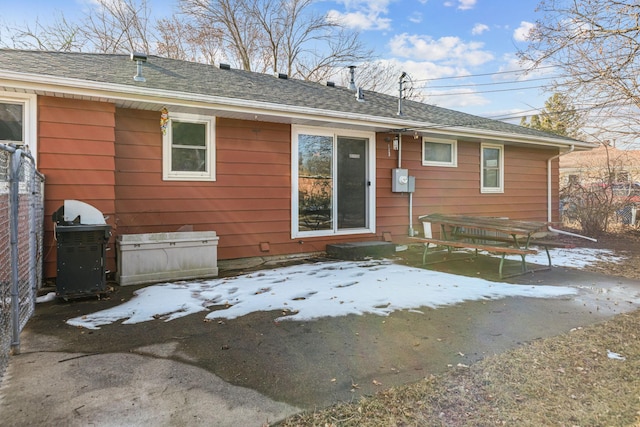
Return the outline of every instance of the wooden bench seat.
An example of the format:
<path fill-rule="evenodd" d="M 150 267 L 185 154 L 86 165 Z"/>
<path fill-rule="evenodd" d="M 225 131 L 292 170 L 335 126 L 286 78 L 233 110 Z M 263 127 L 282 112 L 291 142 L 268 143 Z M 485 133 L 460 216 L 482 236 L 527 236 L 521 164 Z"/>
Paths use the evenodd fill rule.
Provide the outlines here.
<path fill-rule="evenodd" d="M 537 250 L 529 248 L 520 248 L 497 244 L 495 245 L 483 243 L 478 243 L 466 241 L 450 240 L 443 240 L 432 238 L 425 238 L 413 237 L 417 240 L 423 243 L 425 247 L 423 255 L 423 265 L 427 265 L 426 259 L 431 245 L 441 246 L 446 247 L 449 252 L 454 248 L 466 248 L 475 250 L 474 257 L 478 256 L 478 250 L 483 250 L 488 252 L 501 254 L 501 258 L 499 268 L 499 278 L 510 277 L 503 274 L 503 267 L 506 254 L 515 254 L 521 256 L 521 260 L 522 274 L 534 270 L 527 270 L 525 255 L 538 254 Z M 473 236 L 479 240 L 492 240 L 490 237 L 482 236 Z M 547 252 L 549 259 L 549 267 L 547 269 L 551 267 L 549 253 Z M 513 242 L 505 239 L 505 243 Z"/>
<path fill-rule="evenodd" d="M 490 252 L 509 254 L 518 254 L 523 255 L 532 254 L 536 254 L 539 252 L 534 249 L 524 249 L 506 246 L 485 244 L 463 241 L 440 240 L 431 238 L 418 238 L 425 243 L 425 245 L 432 244 L 449 247 L 466 248 L 480 250 L 484 250 Z M 477 239 L 480 240 L 489 240 L 487 239 Z"/>
<path fill-rule="evenodd" d="M 457 233 L 454 235 L 456 239 L 470 239 L 473 241 L 485 241 L 498 242 L 513 243 L 514 241 L 513 237 L 503 236 L 480 235 L 464 233 Z M 568 249 L 575 248 L 574 244 L 549 240 L 531 239 L 529 242 L 529 246 L 536 246 L 558 248 L 564 248 Z M 523 238 L 519 237 L 517 241 L 523 241 Z"/>
<path fill-rule="evenodd" d="M 563 242 L 548 241 L 540 240 L 532 239 L 529 244 L 531 245 L 547 247 L 560 248 L 571 249 L 576 247 L 576 245 L 574 244 Z"/>

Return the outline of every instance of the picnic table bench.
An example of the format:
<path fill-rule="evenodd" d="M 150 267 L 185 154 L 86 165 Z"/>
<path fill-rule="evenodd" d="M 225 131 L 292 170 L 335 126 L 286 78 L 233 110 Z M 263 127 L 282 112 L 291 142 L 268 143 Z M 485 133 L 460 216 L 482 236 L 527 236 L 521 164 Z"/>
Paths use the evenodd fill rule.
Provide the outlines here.
<path fill-rule="evenodd" d="M 485 217 L 458 215 L 430 214 L 419 217 L 425 227 L 425 238 L 415 237 L 424 244 L 423 265 L 427 265 L 427 256 L 432 245 L 446 247 L 450 254 L 454 248 L 474 249 L 474 258 L 478 255 L 479 250 L 500 254 L 499 277 L 504 278 L 535 271 L 551 269 L 552 263 L 548 247 L 567 247 L 564 244 L 547 240 L 540 239 L 550 233 L 547 222 L 512 220 L 507 218 Z M 539 253 L 532 246 L 544 248 L 548 259 L 548 267 L 533 269 L 528 268 L 525 256 Z M 502 273 L 506 255 L 521 255 L 521 272 L 506 276 Z M 440 224 L 440 238 L 436 239 L 431 237 L 431 223 Z"/>

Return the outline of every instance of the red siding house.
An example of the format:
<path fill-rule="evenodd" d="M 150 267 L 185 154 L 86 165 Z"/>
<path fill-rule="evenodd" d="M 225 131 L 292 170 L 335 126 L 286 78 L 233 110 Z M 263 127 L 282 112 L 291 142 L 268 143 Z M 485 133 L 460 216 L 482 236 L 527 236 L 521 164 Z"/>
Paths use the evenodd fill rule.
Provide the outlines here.
<path fill-rule="evenodd" d="M 0 49 L 0 125 L 19 125 L 23 140 L 7 141 L 28 144 L 45 178 L 45 212 L 49 216 L 69 198 L 87 202 L 103 212 L 112 228 L 111 247 L 119 235 L 187 230 L 217 232 L 219 260 L 323 252 L 329 243 L 382 240 L 400 241 L 419 230 L 416 217 L 433 212 L 505 216 L 515 219 L 554 221 L 558 218 L 558 156 L 567 151 L 591 149 L 592 144 L 408 100 L 402 101 L 401 114 L 397 97 L 341 87 L 176 60 L 149 55 L 139 72 L 131 56 Z M 45 218 L 45 277 L 55 277 L 54 223 Z M 108 269 L 116 270 L 115 250 L 109 250 Z"/>

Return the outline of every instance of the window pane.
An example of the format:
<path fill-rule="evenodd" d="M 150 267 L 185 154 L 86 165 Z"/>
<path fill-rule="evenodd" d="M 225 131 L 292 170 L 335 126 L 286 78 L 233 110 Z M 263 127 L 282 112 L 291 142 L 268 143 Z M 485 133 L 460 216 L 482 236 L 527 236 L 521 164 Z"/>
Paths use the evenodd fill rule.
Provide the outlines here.
<path fill-rule="evenodd" d="M 171 171 L 199 172 L 205 172 L 207 169 L 206 142 L 206 124 L 202 123 L 196 123 L 172 121 L 172 125 Z"/>
<path fill-rule="evenodd" d="M 332 218 L 333 185 L 332 172 L 333 146 L 333 138 L 329 136 L 301 135 L 298 139 L 299 160 L 298 171 L 298 205 L 299 231 L 318 230 L 333 229 Z"/>
<path fill-rule="evenodd" d="M 203 123 L 197 123 L 177 122 L 173 121 L 172 124 L 173 145 L 184 145 L 206 147 L 206 125 Z"/>
<path fill-rule="evenodd" d="M 20 104 L 14 104 L 0 103 L 0 140 L 4 141 L 23 142 L 23 106 Z"/>
<path fill-rule="evenodd" d="M 483 148 L 483 188 L 500 188 L 500 149 L 492 148 Z"/>
<path fill-rule="evenodd" d="M 452 146 L 451 144 L 431 142 L 425 142 L 424 153 L 424 160 L 427 161 L 441 162 L 452 163 Z"/>
<path fill-rule="evenodd" d="M 497 170 L 493 170 L 489 169 L 491 170 L 485 170 L 484 175 L 484 179 L 483 186 L 486 187 L 499 187 L 498 176 L 499 176 Z"/>
<path fill-rule="evenodd" d="M 484 163 L 484 167 L 495 168 L 499 167 L 499 150 L 491 148 L 484 148 L 483 151 Z"/>
<path fill-rule="evenodd" d="M 177 147 L 173 147 L 171 161 L 172 161 L 171 170 L 174 171 L 184 171 L 203 172 L 207 170 L 206 166 L 206 149 L 183 148 Z"/>

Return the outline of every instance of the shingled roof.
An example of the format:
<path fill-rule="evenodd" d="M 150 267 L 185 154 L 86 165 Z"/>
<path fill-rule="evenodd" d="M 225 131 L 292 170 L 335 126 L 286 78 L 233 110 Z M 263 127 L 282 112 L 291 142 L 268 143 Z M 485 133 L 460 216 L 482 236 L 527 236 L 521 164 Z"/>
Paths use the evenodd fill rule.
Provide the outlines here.
<path fill-rule="evenodd" d="M 14 81 L 20 77 L 44 77 L 52 83 L 62 80 L 68 82 L 92 82 L 105 89 L 124 88 L 135 88 L 136 92 L 150 95 L 168 91 L 183 98 L 208 96 L 220 99 L 252 102 L 258 107 L 279 106 L 353 115 L 362 120 L 382 120 L 387 123 L 397 122 L 400 129 L 410 122 L 416 130 L 463 128 L 467 130 L 478 130 L 485 134 L 490 132 L 533 140 L 538 139 L 562 145 L 590 146 L 586 143 L 536 130 L 409 100 L 403 100 L 403 113 L 401 117 L 397 116 L 398 102 L 397 97 L 364 90 L 364 101 L 357 100 L 353 91 L 346 88 L 299 80 L 278 78 L 271 75 L 232 69 L 225 69 L 205 64 L 171 59 L 150 55 L 143 67 L 144 82 L 134 81 L 135 66 L 129 55 L 15 50 L 11 49 L 0 49 L 0 88 L 8 85 L 2 81 L 8 76 Z"/>

